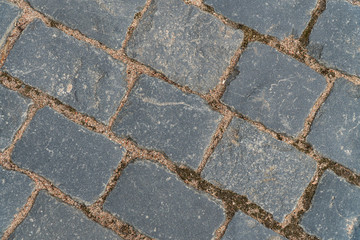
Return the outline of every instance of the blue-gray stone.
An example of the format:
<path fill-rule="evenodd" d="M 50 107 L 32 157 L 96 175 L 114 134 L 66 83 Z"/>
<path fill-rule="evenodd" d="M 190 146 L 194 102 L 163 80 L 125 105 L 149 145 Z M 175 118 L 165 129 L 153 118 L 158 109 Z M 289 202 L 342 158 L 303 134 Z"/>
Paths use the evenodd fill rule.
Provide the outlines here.
<path fill-rule="evenodd" d="M 158 79 L 146 76 L 141 78 L 132 91 L 126 104 L 120 112 L 113 126 L 112 130 L 118 135 L 122 137 L 130 137 L 140 145 L 145 147 L 164 151 L 173 161 L 186 164 L 194 168 L 198 166 L 216 128 L 222 116 L 216 112 L 211 110 L 199 96 L 186 94 L 175 87 L 165 82 Z"/>
<path fill-rule="evenodd" d="M 339 163 L 360 173 L 360 137 L 360 118 L 359 114 L 360 110 L 360 87 L 344 79 L 338 79 L 335 83 L 334 88 L 325 102 L 321 107 L 312 124 L 311 130 L 307 139 L 314 146 L 315 150 Z"/>
<path fill-rule="evenodd" d="M 29 105 L 31 101 L 22 97 L 21 95 L 0 85 L 0 151 L 2 151 L 10 144 L 12 140 L 14 135 L 21 125 L 25 119 L 27 110 Z"/>
<path fill-rule="evenodd" d="M 284 240 L 287 239 L 269 229 L 265 227 L 257 221 L 241 212 L 237 212 L 234 217 L 229 224 L 226 231 L 224 236 L 223 236 L 222 240 Z"/>
<path fill-rule="evenodd" d="M 204 12 L 193 6 L 184 4 L 184 1 L 174 0 L 154 0 L 150 7 L 141 20 L 139 25 L 135 30 L 126 48 L 128 56 L 133 58 L 150 66 L 163 73 L 172 80 L 182 85 L 186 85 L 196 91 L 205 93 L 216 86 L 226 67 L 230 64 L 230 60 L 241 43 L 243 38 L 242 31 L 233 29 L 225 25 L 219 20 L 208 13 Z"/>
<path fill-rule="evenodd" d="M 254 0 L 250 1 L 228 0 L 205 0 L 205 3 L 214 7 L 215 11 L 222 14 L 233 21 L 241 23 L 253 28 L 261 33 L 275 36 L 281 39 L 290 35 L 294 35 L 295 37 L 299 37 L 306 26 L 311 17 L 311 12 L 316 4 L 316 0 Z"/>
<path fill-rule="evenodd" d="M 326 171 L 322 177 L 312 201 L 312 206 L 304 215 L 302 219 L 301 224 L 307 232 L 314 234 L 325 240 L 335 240 L 339 239 L 346 240 L 353 240 L 360 239 L 360 188 L 348 183 L 343 179 L 338 177 L 333 172 Z"/>
<path fill-rule="evenodd" d="M 146 1 L 147 0 L 89 0 L 85 1 L 69 0 L 64 0 L 60 1 L 56 0 L 27 0 L 35 9 L 68 26 L 81 32 L 91 38 L 95 39 L 111 48 L 119 49 L 125 37 L 127 30 L 133 19 L 134 15 L 142 9 Z"/>
<path fill-rule="evenodd" d="M 241 57 L 237 67 L 240 72 L 235 80 L 231 81 L 222 99 L 224 103 L 228 104 L 235 108 L 239 112 L 248 116 L 252 119 L 261 122 L 266 126 L 276 131 L 295 136 L 303 129 L 304 122 L 316 100 L 320 95 L 326 86 L 325 78 L 303 64 L 285 55 L 266 45 L 258 43 L 254 43 L 249 45 L 247 49 Z"/>
<path fill-rule="evenodd" d="M 28 239 L 47 240 L 52 239 L 56 240 L 65 239 L 83 239 L 96 240 L 100 239 L 109 240 L 118 240 L 123 239 L 111 231 L 101 226 L 87 218 L 82 212 L 68 205 L 49 195 L 44 191 L 40 191 L 33 206 L 25 220 L 19 225 L 11 235 L 9 239 L 15 240 L 18 239 Z"/>
<path fill-rule="evenodd" d="M 0 48 L 5 42 L 6 38 L 8 34 L 11 30 L 20 13 L 20 9 L 10 3 L 6 1 L 0 0 Z"/>
<path fill-rule="evenodd" d="M 122 158 L 124 151 L 121 146 L 112 142 L 103 136 L 99 134 L 92 132 L 81 126 L 74 123 L 47 107 L 38 111 L 21 139 L 15 146 L 12 156 L 12 160 L 21 167 L 31 170 L 47 178 L 63 191 L 83 201 L 91 202 L 97 199 L 103 190 L 114 170 Z"/>
<path fill-rule="evenodd" d="M 105 202 L 104 209 L 116 214 L 122 219 L 152 237 L 160 239 L 169 239 L 186 240 L 191 239 L 206 240 L 210 239 L 215 231 L 221 224 L 224 220 L 224 213 L 221 207 L 206 196 L 186 186 L 178 177 L 159 165 L 151 162 L 141 162 L 137 161 L 128 165 L 122 173 L 118 181 L 118 183 Z"/>
<path fill-rule="evenodd" d="M 266 133 L 262 132 L 242 119 L 232 119 L 232 121 L 203 171 L 204 178 L 218 185 L 242 195 L 246 195 L 249 199 L 254 202 L 267 211 L 273 214 L 275 220 L 281 221 L 295 208 L 298 200 L 307 186 L 316 170 L 316 162 L 305 154 L 297 150 L 293 147 L 283 142 L 276 140 Z"/>
<path fill-rule="evenodd" d="M 101 121 L 106 123 L 115 112 L 120 101 L 126 90 L 125 73 L 125 66 L 121 63 L 113 59 L 106 53 L 90 45 L 75 39 L 69 36 L 57 29 L 47 27 L 39 20 L 34 20 L 25 30 L 10 53 L 4 65 L 3 70 L 20 79 L 26 83 L 42 90 L 68 104 L 80 111 L 92 116 Z"/>
<path fill-rule="evenodd" d="M 359 6 L 353 5 L 347 1 L 339 0 L 329 0 L 327 3 L 326 9 L 320 16 L 312 31 L 310 37 L 309 52 L 322 63 L 329 67 L 335 68 L 360 76 L 360 43 L 359 39 L 360 33 L 360 10 Z"/>
<path fill-rule="evenodd" d="M 6 170 L 0 167 L 0 237 L 4 232 L 13 219 L 15 214 L 23 207 L 31 193 L 33 189 L 33 183 L 26 175 L 13 171 Z"/>

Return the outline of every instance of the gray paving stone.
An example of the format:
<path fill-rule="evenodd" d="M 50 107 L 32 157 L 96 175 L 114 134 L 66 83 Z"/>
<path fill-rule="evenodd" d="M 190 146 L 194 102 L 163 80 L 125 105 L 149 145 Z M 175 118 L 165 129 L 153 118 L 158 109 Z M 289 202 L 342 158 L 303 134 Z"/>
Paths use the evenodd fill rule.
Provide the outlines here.
<path fill-rule="evenodd" d="M 28 98 L 27 100 L 17 93 L 6 88 L 0 85 L 0 151 L 2 151 L 10 144 L 12 140 L 14 135 L 24 121 L 26 117 L 27 110 L 31 102 Z"/>
<path fill-rule="evenodd" d="M 251 119 L 259 121 L 276 131 L 282 132 L 295 137 L 303 128 L 304 122 L 316 100 L 327 85 L 323 77 L 305 65 L 285 55 L 266 45 L 258 43 L 254 43 L 249 45 L 247 49 L 241 57 L 237 67 L 240 73 L 235 80 L 231 81 L 222 99 L 224 103 L 228 104 L 232 106 L 241 113 L 250 117 Z"/>
<path fill-rule="evenodd" d="M 360 118 L 359 114 L 360 110 L 360 87 L 344 79 L 339 79 L 335 84 L 333 89 L 329 96 L 318 112 L 312 125 L 311 130 L 307 139 L 314 147 L 317 150 L 324 155 L 360 173 L 360 164 L 359 160 L 360 154 L 360 141 L 359 137 L 360 133 Z"/>
<path fill-rule="evenodd" d="M 8 34 L 11 30 L 13 26 L 13 25 L 19 16 L 20 14 L 20 9 L 16 7 L 17 6 L 11 4 L 6 1 L 0 0 L 0 48 L 5 42 L 6 38 Z"/>
<path fill-rule="evenodd" d="M 316 4 L 316 0 L 294 0 L 290 1 L 286 0 L 256 0 L 250 1 L 228 0 L 205 0 L 205 3 L 214 7 L 215 11 L 222 14 L 233 21 L 241 23 L 253 28 L 261 33 L 275 36 L 281 39 L 290 35 L 293 35 L 298 38 L 306 27 L 311 17 L 311 12 Z"/>
<path fill-rule="evenodd" d="M 37 197 L 34 205 L 26 219 L 19 225 L 9 239 L 37 239 L 41 240 L 56 239 L 91 239 L 95 240 L 102 239 L 110 240 L 117 239 L 117 240 L 122 239 L 112 231 L 101 226 L 87 218 L 82 212 L 64 203 L 49 195 L 44 191 L 41 191 Z"/>
<path fill-rule="evenodd" d="M 216 86 L 220 77 L 228 65 L 235 51 L 240 45 L 243 38 L 243 34 L 240 30 L 236 30 L 228 27 L 208 13 L 203 12 L 193 6 L 184 4 L 184 1 L 174 0 L 155 0 L 143 17 L 135 31 L 127 46 L 127 54 L 131 57 L 152 67 L 162 72 L 172 80 L 182 85 L 186 85 L 194 90 L 205 93 Z"/>
<path fill-rule="evenodd" d="M 113 126 L 112 130 L 118 135 L 122 137 L 129 137 L 136 141 L 139 145 L 146 147 L 164 151 L 173 161 L 186 164 L 196 169 L 201 160 L 205 150 L 209 143 L 212 135 L 221 119 L 221 115 L 211 110 L 201 98 L 195 95 L 189 95 L 184 93 L 175 87 L 158 79 L 143 76 L 139 81 L 132 91 L 126 104 L 119 114 Z"/>
<path fill-rule="evenodd" d="M 326 65 L 326 66 L 335 68 L 360 76 L 360 44 L 359 40 L 360 32 L 360 7 L 343 0 L 329 0 L 327 3 L 326 9 L 320 16 L 312 31 L 310 38 L 309 50 L 310 54 Z"/>
<path fill-rule="evenodd" d="M 38 88 L 54 96 L 77 109 L 77 110 L 93 116 L 99 120 L 106 123 L 114 113 L 120 101 L 126 90 L 125 73 L 125 66 L 100 50 L 69 36 L 57 29 L 46 27 L 39 19 L 30 24 L 16 43 L 5 63 L 3 69 L 28 84 Z"/>
<path fill-rule="evenodd" d="M 291 146 L 283 142 L 277 140 L 265 133 L 261 132 L 251 125 L 243 120 L 239 119 L 233 119 L 223 138 L 220 142 L 203 171 L 204 178 L 212 182 L 225 188 L 246 196 L 251 200 L 273 215 L 276 220 L 282 221 L 286 215 L 294 209 L 299 198 L 310 181 L 316 169 L 316 162 L 306 155 L 298 151 Z"/>
<path fill-rule="evenodd" d="M 31 180 L 26 176 L 17 172 L 6 170 L 0 167 L 0 236 L 2 236 L 4 232 L 13 219 L 14 215 L 23 207 L 31 193 L 34 187 Z"/>
<path fill-rule="evenodd" d="M 16 145 L 12 155 L 12 160 L 21 167 L 32 170 L 48 179 L 65 192 L 84 201 L 91 202 L 95 200 L 102 192 L 111 175 L 123 156 L 124 152 L 123 148 L 107 139 L 101 135 L 90 131 L 74 123 L 47 107 L 37 113 L 21 139 Z"/>
<path fill-rule="evenodd" d="M 175 239 L 179 240 L 198 239 L 211 239 L 212 235 L 221 224 L 224 219 L 224 213 L 221 207 L 206 196 L 198 193 L 193 189 L 189 188 L 175 175 L 170 172 L 159 165 L 151 162 L 141 162 L 137 161 L 127 166 L 119 178 L 118 183 L 105 202 L 104 209 L 119 215 L 119 217 L 142 231 L 152 237 L 160 239 Z"/>
<path fill-rule="evenodd" d="M 265 227 L 255 220 L 241 212 L 237 212 L 232 220 L 229 224 L 226 231 L 224 236 L 223 236 L 222 240 L 248 240 L 252 239 L 272 240 L 284 240 L 287 239 L 269 229 Z"/>
<path fill-rule="evenodd" d="M 74 29 L 77 29 L 81 32 L 89 37 L 97 40 L 111 48 L 119 49 L 125 37 L 127 30 L 133 19 L 134 15 L 142 9 L 146 1 L 147 0 L 89 0 L 85 1 L 69 0 L 62 1 L 54 0 L 27 0 L 34 8 L 56 20 Z"/>
<path fill-rule="evenodd" d="M 360 239 L 360 228 L 359 230 L 360 210 L 359 206 L 360 202 L 360 188 L 348 183 L 343 179 L 337 177 L 334 173 L 327 171 L 324 174 L 320 182 L 313 199 L 311 208 L 305 213 L 301 222 L 306 231 L 319 237 L 325 240 L 349 239 L 353 240 Z"/>

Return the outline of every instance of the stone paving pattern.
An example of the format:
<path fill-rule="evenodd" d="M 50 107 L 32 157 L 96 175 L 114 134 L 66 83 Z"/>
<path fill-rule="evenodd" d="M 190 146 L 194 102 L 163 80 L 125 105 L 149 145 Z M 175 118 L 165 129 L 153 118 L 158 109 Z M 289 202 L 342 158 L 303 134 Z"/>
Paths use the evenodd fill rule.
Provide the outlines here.
<path fill-rule="evenodd" d="M 0 0 L 0 233 L 3 239 L 266 239 L 360 239 L 359 222 L 360 188 L 360 117 L 359 113 L 360 55 L 360 2 L 341 0 L 276 0 L 254 1 L 216 0 L 92 0 L 88 1 Z"/>

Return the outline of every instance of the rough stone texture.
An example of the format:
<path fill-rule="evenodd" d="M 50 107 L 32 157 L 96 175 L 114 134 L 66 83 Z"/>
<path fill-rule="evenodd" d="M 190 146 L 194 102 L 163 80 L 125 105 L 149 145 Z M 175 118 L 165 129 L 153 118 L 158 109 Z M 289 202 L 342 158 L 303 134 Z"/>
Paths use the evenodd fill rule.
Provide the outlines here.
<path fill-rule="evenodd" d="M 16 145 L 12 155 L 12 160 L 21 167 L 31 170 L 49 179 L 57 186 L 65 192 L 88 202 L 94 201 L 103 190 L 111 175 L 123 156 L 124 151 L 120 146 L 107 139 L 103 136 L 88 130 L 68 120 L 61 115 L 46 107 L 37 113 L 21 139 Z"/>
<path fill-rule="evenodd" d="M 306 155 L 298 151 L 291 146 L 277 140 L 273 138 L 269 135 L 258 130 L 253 126 L 241 119 L 233 119 L 223 138 L 220 142 L 203 171 L 203 176 L 208 180 L 216 184 L 236 192 L 240 194 L 247 195 L 250 200 L 256 203 L 267 211 L 273 214 L 276 220 L 282 221 L 285 215 L 290 213 L 295 207 L 297 201 L 310 181 L 316 169 L 316 162 Z"/>
<path fill-rule="evenodd" d="M 196 168 L 200 162 L 207 146 L 209 145 L 211 137 L 221 119 L 221 115 L 211 110 L 201 98 L 195 95 L 187 95 L 175 87 L 167 83 L 155 78 L 146 77 L 141 78 L 132 91 L 126 104 L 119 114 L 113 126 L 113 131 L 118 135 L 124 137 L 128 136 L 142 146 L 163 151 L 174 161 L 186 164 L 194 168 Z"/>
<path fill-rule="evenodd" d="M 136 161 L 125 168 L 119 179 L 116 187 L 110 194 L 105 203 L 104 208 L 118 215 L 122 219 L 152 237 L 160 239 L 175 239 L 179 240 L 198 239 L 211 239 L 212 235 L 220 225 L 224 219 L 224 214 L 223 210 L 220 206 L 213 202 L 206 196 L 198 193 L 193 189 L 186 187 L 183 182 L 174 175 L 155 163 L 147 162 L 140 162 Z"/>
<path fill-rule="evenodd" d="M 6 38 L 8 34 L 14 26 L 13 25 L 17 19 L 20 13 L 20 10 L 15 6 L 11 4 L 6 1 L 0 0 L 0 48 L 5 42 Z"/>
<path fill-rule="evenodd" d="M 19 128 L 25 119 L 27 110 L 29 105 L 31 101 L 22 97 L 17 93 L 6 88 L 0 85 L 0 151 L 3 151 L 11 142 L 16 132 Z"/>
<path fill-rule="evenodd" d="M 96 223 L 88 219 L 83 213 L 76 209 L 69 206 L 53 197 L 49 196 L 45 191 L 40 191 L 36 199 L 35 203 L 26 219 L 17 227 L 15 231 L 10 237 L 10 239 L 30 239 L 47 240 L 52 239 L 56 240 L 65 239 L 90 239 L 94 240 L 103 239 L 107 240 L 122 239 L 109 229 L 104 228 Z"/>
<path fill-rule="evenodd" d="M 134 15 L 142 9 L 146 1 L 147 0 L 89 0 L 85 1 L 69 0 L 57 1 L 59 0 L 27 0 L 34 8 L 56 20 L 74 29 L 77 29 L 81 32 L 89 37 L 97 40 L 111 48 L 119 49 L 125 37 L 127 30 L 133 19 Z"/>
<path fill-rule="evenodd" d="M 14 215 L 20 210 L 26 202 L 28 197 L 29 197 L 33 188 L 33 182 L 26 176 L 17 172 L 6 170 L 0 167 L 0 236 L 2 236 L 4 232 L 13 219 Z"/>
<path fill-rule="evenodd" d="M 312 201 L 312 205 L 308 212 L 306 212 L 301 222 L 307 232 L 316 235 L 322 239 L 347 239 L 351 240 L 360 239 L 360 228 L 359 230 L 360 211 L 359 207 L 360 201 L 360 188 L 348 183 L 343 179 L 337 177 L 334 173 L 327 171 L 322 178 Z"/>
<path fill-rule="evenodd" d="M 222 99 L 224 103 L 231 105 L 239 112 L 248 116 L 252 119 L 261 122 L 273 130 L 285 133 L 294 136 L 302 130 L 304 122 L 316 100 L 327 85 L 323 77 L 305 65 L 285 55 L 266 45 L 258 43 L 254 43 L 249 45 L 247 49 L 242 55 L 237 67 L 240 72 L 236 79 L 231 81 Z"/>
<path fill-rule="evenodd" d="M 253 28 L 261 33 L 275 36 L 281 39 L 290 35 L 293 35 L 298 38 L 306 27 L 311 17 L 311 12 L 316 4 L 316 0 L 264 0 L 243 1 L 233 0 L 205 0 L 205 3 L 214 7 L 215 11 L 222 14 L 233 21 L 241 23 Z"/>
<path fill-rule="evenodd" d="M 152 67 L 162 72 L 172 80 L 182 85 L 186 85 L 196 91 L 204 93 L 215 87 L 224 71 L 229 64 L 232 56 L 241 43 L 243 38 L 243 33 L 239 30 L 235 30 L 228 27 L 208 13 L 200 11 L 195 7 L 178 0 L 155 0 L 143 17 L 135 31 L 127 46 L 127 54 L 131 57 Z"/>
<path fill-rule="evenodd" d="M 284 240 L 287 239 L 278 234 L 268 229 L 252 218 L 248 216 L 241 212 L 237 212 L 234 217 L 229 224 L 226 231 L 224 236 L 223 236 L 222 240 L 248 240 L 252 239 L 274 240 Z"/>
<path fill-rule="evenodd" d="M 360 10 L 359 6 L 353 5 L 346 1 L 340 0 L 329 0 L 327 3 L 326 10 L 320 16 L 312 31 L 310 38 L 309 53 L 327 66 L 335 68 L 360 76 L 360 41 L 358 40 L 360 35 Z"/>
<path fill-rule="evenodd" d="M 318 112 L 312 125 L 308 140 L 314 147 L 317 150 L 322 154 L 360 173 L 360 164 L 359 160 L 360 154 L 360 118 L 359 114 L 360 110 L 360 87 L 344 79 L 338 79 L 332 91 L 327 99 Z"/>
<path fill-rule="evenodd" d="M 37 20 L 29 25 L 15 45 L 5 63 L 4 70 L 28 84 L 43 90 L 80 111 L 93 116 L 99 120 L 106 123 L 114 113 L 120 101 L 126 90 L 125 73 L 125 66 L 121 63 L 113 59 L 104 52 L 69 36 L 57 29 L 47 27 L 39 20 Z"/>

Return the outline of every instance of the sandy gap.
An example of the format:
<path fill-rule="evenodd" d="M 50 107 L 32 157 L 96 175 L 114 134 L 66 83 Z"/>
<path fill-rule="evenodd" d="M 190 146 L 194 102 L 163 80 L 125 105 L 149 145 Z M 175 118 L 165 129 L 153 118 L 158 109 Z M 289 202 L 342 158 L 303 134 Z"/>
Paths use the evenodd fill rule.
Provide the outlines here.
<path fill-rule="evenodd" d="M 1 239 L 4 240 L 8 239 L 10 236 L 15 230 L 23 221 L 27 216 L 33 205 L 39 192 L 42 189 L 35 188 L 32 192 L 28 198 L 26 203 L 25 204 L 17 214 L 16 213 L 13 220 L 11 223 L 5 231 Z"/>
<path fill-rule="evenodd" d="M 325 10 L 326 8 L 326 0 L 318 0 L 316 5 L 311 14 L 311 18 L 306 27 L 302 33 L 299 39 L 303 46 L 307 46 L 309 43 L 309 39 L 311 32 L 319 17 Z"/>
<path fill-rule="evenodd" d="M 348 183 L 356 185 L 356 186 L 360 187 L 360 175 L 356 173 L 350 169 L 346 167 L 341 164 L 334 161 L 328 159 L 328 169 L 329 169 L 334 172 L 334 173 L 340 177 L 345 179 Z"/>
<path fill-rule="evenodd" d="M 290 224 L 299 224 L 300 221 L 305 212 L 308 211 L 311 206 L 311 203 L 321 177 L 325 171 L 324 167 L 322 167 L 320 163 L 317 163 L 317 166 L 316 171 L 314 175 L 308 185 L 299 199 L 296 206 L 294 210 L 286 216 L 282 224 L 281 224 L 283 228 Z"/>
<path fill-rule="evenodd" d="M 114 123 L 119 113 L 125 105 L 135 84 L 137 80 L 140 76 L 141 75 L 132 68 L 134 68 L 132 64 L 128 64 L 127 67 L 127 75 L 126 80 L 128 84 L 127 85 L 127 90 L 120 102 L 120 103 L 117 109 L 113 115 L 110 119 L 108 125 L 108 131 L 110 131 L 112 126 Z"/>
<path fill-rule="evenodd" d="M 97 208 L 101 208 L 101 210 L 106 199 L 110 193 L 115 187 L 119 178 L 120 177 L 122 172 L 126 167 L 131 160 L 134 159 L 129 155 L 132 155 L 128 152 L 126 152 L 124 156 L 114 171 L 108 182 L 102 195 L 90 206 L 89 205 L 89 209 Z"/>
<path fill-rule="evenodd" d="M 215 234 L 214 240 L 221 240 L 225 233 L 229 224 L 233 218 L 235 214 L 235 213 L 231 212 L 233 213 L 226 212 L 226 216 L 224 221 L 218 229 L 216 230 L 214 236 Z"/>
<path fill-rule="evenodd" d="M 304 123 L 304 126 L 302 130 L 297 137 L 298 140 L 301 141 L 306 141 L 306 137 L 307 137 L 311 129 L 311 126 L 314 120 L 317 113 L 324 102 L 325 102 L 329 95 L 334 85 L 335 80 L 331 78 L 328 78 L 327 83 L 327 85 L 325 89 L 318 98 L 315 103 L 311 109 L 309 114 L 306 119 Z"/>
<path fill-rule="evenodd" d="M 222 138 L 224 133 L 229 125 L 233 117 L 234 116 L 230 113 L 223 117 L 216 130 L 212 137 L 209 145 L 205 151 L 203 158 L 196 171 L 198 174 L 202 174 L 201 173 L 204 168 L 210 157 L 214 151 L 216 147 Z"/>

